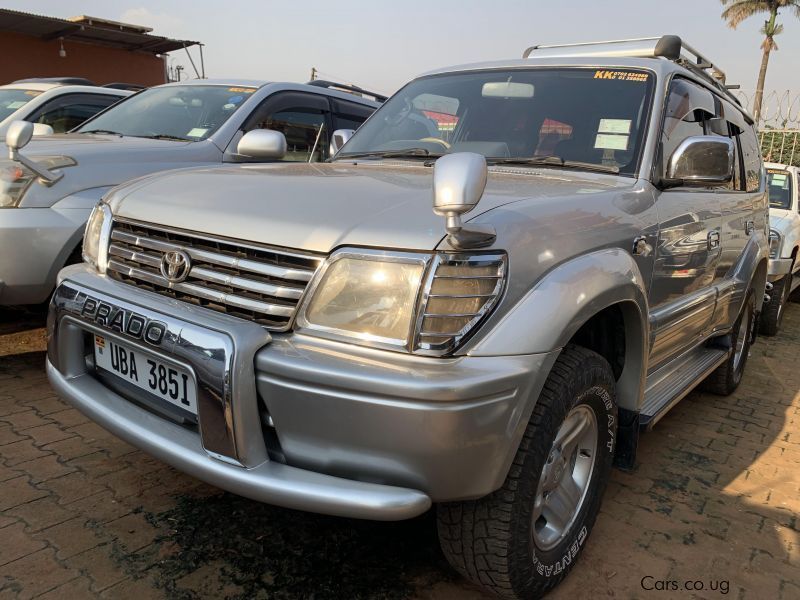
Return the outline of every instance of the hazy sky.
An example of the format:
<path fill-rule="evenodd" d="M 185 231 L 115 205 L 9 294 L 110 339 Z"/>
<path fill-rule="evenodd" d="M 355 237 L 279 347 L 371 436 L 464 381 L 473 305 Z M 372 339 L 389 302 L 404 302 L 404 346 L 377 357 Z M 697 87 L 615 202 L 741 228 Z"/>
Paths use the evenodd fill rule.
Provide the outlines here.
<path fill-rule="evenodd" d="M 563 1 L 519 0 L 409 0 L 389 2 L 382 0 L 230 0 L 222 1 L 134 0 L 130 3 L 107 0 L 4 0 L 3 7 L 61 17 L 84 14 L 150 26 L 155 34 L 203 41 L 207 76 L 236 76 L 262 79 L 306 81 L 313 66 L 323 73 L 383 92 L 392 92 L 415 75 L 437 67 L 468 62 L 520 56 L 528 45 L 659 35 L 665 33 L 678 34 L 726 70 L 729 83 L 740 83 L 744 89 L 753 90 L 761 57 L 759 29 L 765 20 L 756 16 L 733 31 L 719 18 L 723 8 L 719 0 L 584 0 Z M 777 39 L 780 50 L 772 55 L 766 89 L 800 91 L 800 20 L 787 10 L 780 16 L 786 30 Z M 183 51 L 172 54 L 174 61 L 192 71 Z"/>

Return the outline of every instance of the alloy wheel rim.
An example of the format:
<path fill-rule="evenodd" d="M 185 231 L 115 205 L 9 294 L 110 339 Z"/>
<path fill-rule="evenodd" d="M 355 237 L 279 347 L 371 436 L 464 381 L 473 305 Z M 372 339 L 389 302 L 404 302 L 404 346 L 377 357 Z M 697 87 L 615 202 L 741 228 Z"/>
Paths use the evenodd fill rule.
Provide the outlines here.
<path fill-rule="evenodd" d="M 543 551 L 552 549 L 568 536 L 583 506 L 593 477 L 598 436 L 598 426 L 594 411 L 588 405 L 580 405 L 570 411 L 558 431 L 540 476 L 532 516 L 532 535 L 535 545 Z"/>

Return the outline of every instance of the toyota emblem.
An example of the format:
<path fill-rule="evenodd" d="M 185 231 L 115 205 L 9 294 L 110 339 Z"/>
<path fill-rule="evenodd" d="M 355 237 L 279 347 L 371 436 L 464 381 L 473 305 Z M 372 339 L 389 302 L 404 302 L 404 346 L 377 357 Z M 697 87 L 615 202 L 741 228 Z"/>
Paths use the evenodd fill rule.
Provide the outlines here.
<path fill-rule="evenodd" d="M 165 253 L 161 260 L 160 270 L 162 275 L 171 283 L 180 283 L 187 279 L 191 269 L 191 260 L 188 254 L 181 250 L 172 250 Z"/>

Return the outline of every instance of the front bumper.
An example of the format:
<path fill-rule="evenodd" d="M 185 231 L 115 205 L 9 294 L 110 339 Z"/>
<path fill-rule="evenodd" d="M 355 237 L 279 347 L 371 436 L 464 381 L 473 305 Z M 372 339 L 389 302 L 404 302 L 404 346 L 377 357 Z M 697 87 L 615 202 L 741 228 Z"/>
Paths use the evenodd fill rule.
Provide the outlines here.
<path fill-rule="evenodd" d="M 64 270 L 52 302 L 48 325 L 48 374 L 57 393 L 110 431 L 177 468 L 217 486 L 260 501 L 313 512 L 381 520 L 410 518 L 427 510 L 432 502 L 480 497 L 498 488 L 505 478 L 533 406 L 557 353 L 502 357 L 427 358 L 358 347 L 291 334 L 273 336 L 255 324 L 177 302 L 97 275 L 83 265 Z M 198 424 L 195 428 L 171 420 L 131 400 L 124 391 L 112 389 L 96 376 L 86 338 L 97 332 L 135 345 L 143 343 L 122 332 L 111 330 L 83 310 L 86 297 L 165 324 L 166 334 L 160 348 L 145 348 L 185 366 L 198 381 Z"/>
<path fill-rule="evenodd" d="M 768 281 L 774 281 L 790 273 L 793 262 L 792 258 L 777 258 L 768 260 Z"/>
<path fill-rule="evenodd" d="M 79 208 L 64 209 L 48 208 L 2 208 L 0 212 L 0 305 L 25 304 L 36 304 L 46 301 L 54 287 L 57 273 L 80 242 L 84 226 L 91 210 Z"/>

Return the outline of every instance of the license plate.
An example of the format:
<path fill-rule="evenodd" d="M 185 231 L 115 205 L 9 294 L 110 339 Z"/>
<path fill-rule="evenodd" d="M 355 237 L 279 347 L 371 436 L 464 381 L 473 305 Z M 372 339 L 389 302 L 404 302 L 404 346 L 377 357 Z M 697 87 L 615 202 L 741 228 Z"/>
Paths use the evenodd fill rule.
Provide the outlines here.
<path fill-rule="evenodd" d="M 197 395 L 194 381 L 187 371 L 176 367 L 152 355 L 100 335 L 94 335 L 95 361 L 96 366 L 156 396 L 169 403 L 197 415 Z"/>

